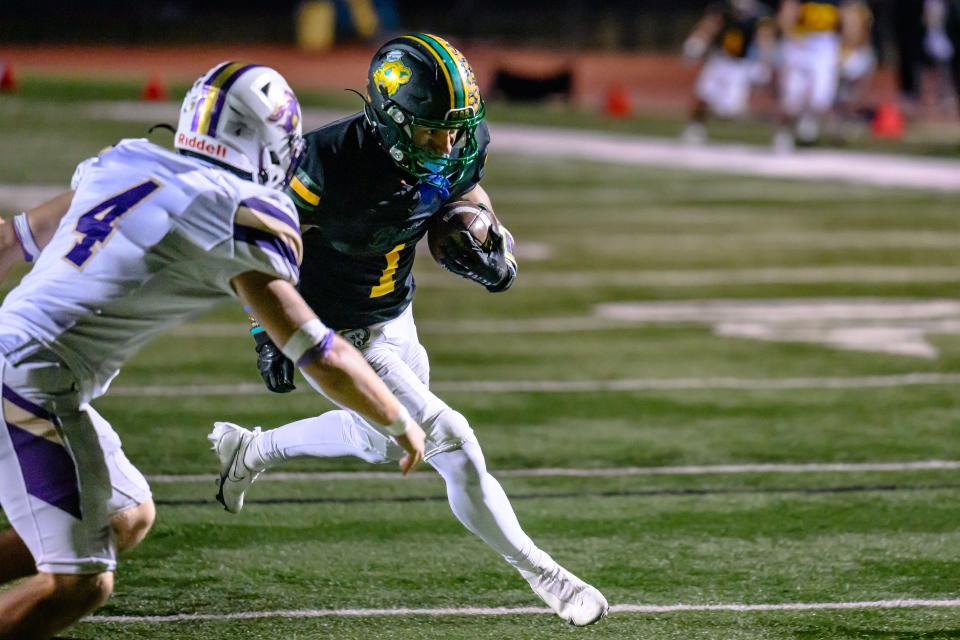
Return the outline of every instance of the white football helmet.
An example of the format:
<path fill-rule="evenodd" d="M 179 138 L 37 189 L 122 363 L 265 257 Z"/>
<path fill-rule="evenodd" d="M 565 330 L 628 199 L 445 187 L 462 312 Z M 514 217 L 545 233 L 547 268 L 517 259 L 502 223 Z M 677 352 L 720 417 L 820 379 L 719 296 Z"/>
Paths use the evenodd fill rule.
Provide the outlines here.
<path fill-rule="evenodd" d="M 197 80 L 184 99 L 175 138 L 175 147 L 182 153 L 193 155 L 237 171 L 255 182 L 274 188 L 283 188 L 298 164 L 303 148 L 301 109 L 295 95 L 284 78 L 271 67 L 234 62 L 225 62 L 215 66 Z"/>

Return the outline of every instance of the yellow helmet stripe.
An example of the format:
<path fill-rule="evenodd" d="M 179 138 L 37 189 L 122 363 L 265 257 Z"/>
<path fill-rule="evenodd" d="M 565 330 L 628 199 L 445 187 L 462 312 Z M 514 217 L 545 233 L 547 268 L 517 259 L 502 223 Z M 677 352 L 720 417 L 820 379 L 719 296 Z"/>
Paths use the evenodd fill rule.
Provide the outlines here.
<path fill-rule="evenodd" d="M 467 90 L 471 80 L 464 73 L 468 70 L 460 63 L 465 57 L 446 40 L 438 36 L 431 34 L 422 34 L 443 48 L 443 49 L 449 57 L 449 63 L 457 72 L 458 86 L 456 108 L 462 108 L 468 105 L 467 101 L 468 97 Z"/>
<path fill-rule="evenodd" d="M 243 63 L 231 63 L 221 69 L 207 85 L 207 92 L 195 117 L 196 126 L 192 127 L 200 134 L 208 135 L 212 116 L 221 101 L 219 100 L 221 88 L 239 71 L 250 66 Z"/>
<path fill-rule="evenodd" d="M 454 88 L 454 83 L 448 65 L 443 56 L 437 49 L 422 38 L 412 35 L 407 35 L 402 37 L 416 41 L 425 47 L 437 61 L 443 73 L 447 83 L 450 97 L 450 109 L 456 109 L 456 92 Z"/>

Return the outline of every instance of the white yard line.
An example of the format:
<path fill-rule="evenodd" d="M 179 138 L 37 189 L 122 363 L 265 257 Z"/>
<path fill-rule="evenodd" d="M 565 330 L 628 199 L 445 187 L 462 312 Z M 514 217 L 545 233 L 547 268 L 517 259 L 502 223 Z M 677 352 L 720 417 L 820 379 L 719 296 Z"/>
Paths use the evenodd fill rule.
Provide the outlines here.
<path fill-rule="evenodd" d="M 496 153 L 510 153 L 547 158 L 578 159 L 609 163 L 673 168 L 742 175 L 822 181 L 826 180 L 890 187 L 900 187 L 953 192 L 960 191 L 960 162 L 952 160 L 833 150 L 799 150 L 791 154 L 776 154 L 768 147 L 741 145 L 708 145 L 692 148 L 681 144 L 675 139 L 617 134 L 583 130 L 515 125 L 495 122 L 490 125 L 492 133 L 491 149 Z M 178 103 L 100 102 L 87 104 L 84 111 L 87 116 L 144 122 L 176 121 Z M 303 114 L 306 130 L 349 114 L 345 111 L 326 109 L 306 109 Z"/>
<path fill-rule="evenodd" d="M 956 282 L 960 277 L 960 268 L 948 266 L 899 267 L 881 266 L 839 266 L 835 267 L 801 267 L 697 270 L 654 270 L 526 271 L 518 281 L 517 286 L 527 288 L 658 287 L 656 288 L 764 284 L 881 283 L 925 283 Z M 459 289 L 463 287 L 463 280 L 444 272 L 419 270 L 415 273 L 418 286 L 433 288 Z"/>
<path fill-rule="evenodd" d="M 949 299 L 814 298 L 810 299 L 759 299 L 747 300 L 711 299 L 672 301 L 622 301 L 597 304 L 590 315 L 505 320 L 422 322 L 419 327 L 424 335 L 469 335 L 494 334 L 498 336 L 624 330 L 655 324 L 666 325 L 707 324 L 718 337 L 793 343 L 812 343 L 836 349 L 876 352 L 931 359 L 939 354 L 929 335 L 960 335 L 960 302 Z M 180 336 L 241 336 L 240 324 L 204 324 L 200 323 L 173 330 Z M 682 381 L 657 384 L 679 385 L 700 384 Z M 597 390 L 597 384 L 587 381 L 585 390 Z M 884 378 L 878 382 L 870 379 L 868 385 L 889 384 Z M 560 391 L 571 390 L 569 383 L 561 383 Z M 776 381 L 772 384 L 795 385 L 799 383 Z M 636 387 L 636 382 L 625 382 L 629 390 Z M 541 383 L 535 383 L 539 390 L 548 391 Z M 737 385 L 722 380 L 719 385 Z"/>
<path fill-rule="evenodd" d="M 730 269 L 648 270 L 526 270 L 516 283 L 518 289 L 621 288 L 653 287 L 658 289 L 673 288 L 719 286 L 792 284 L 837 284 L 954 283 L 960 281 L 960 267 L 944 266 L 897 267 L 877 265 L 873 266 L 801 267 Z M 416 282 L 419 288 L 463 290 L 469 283 L 428 263 L 427 253 L 423 252 L 424 259 L 415 269 Z M 527 251 L 527 260 L 541 260 L 549 257 L 554 250 L 547 244 L 537 243 Z M 458 322 L 436 323 L 437 331 L 460 331 Z M 509 331 L 516 321 L 497 323 L 496 332 Z M 198 325 L 184 325 L 183 331 Z M 477 327 L 487 323 L 476 322 Z"/>
<path fill-rule="evenodd" d="M 763 378 L 649 378 L 606 380 L 506 380 L 433 382 L 430 388 L 440 392 L 528 393 L 612 392 L 717 390 L 721 389 L 742 390 L 845 389 L 861 389 L 960 384 L 960 373 L 910 373 L 891 375 L 836 377 Z M 118 386 L 110 390 L 110 397 L 194 397 L 252 395 L 269 393 L 261 383 L 242 383 L 240 384 Z M 307 392 L 301 389 L 294 393 Z"/>
<path fill-rule="evenodd" d="M 269 392 L 263 384 L 253 383 L 196 385 L 178 386 L 153 385 L 139 386 L 125 386 L 111 387 L 109 391 L 109 397 L 198 397 L 262 395 Z"/>
<path fill-rule="evenodd" d="M 960 374 L 913 373 L 898 375 L 851 377 L 820 377 L 769 379 L 712 378 L 632 379 L 583 381 L 484 381 L 435 383 L 432 388 L 442 391 L 451 391 L 498 393 L 522 392 L 526 393 L 617 392 L 669 390 L 710 390 L 721 389 L 754 390 L 831 389 L 858 389 L 929 385 L 960 384 Z"/>
<path fill-rule="evenodd" d="M 792 474 L 809 473 L 898 472 L 910 471 L 960 470 L 960 461 L 940 460 L 927 460 L 908 462 L 873 463 L 829 463 L 697 465 L 645 467 L 593 468 L 549 468 L 498 470 L 492 472 L 497 478 L 590 477 L 615 477 L 680 475 L 684 476 L 788 473 Z M 281 481 L 382 480 L 396 480 L 397 472 L 270 472 L 261 476 L 261 481 Z M 170 484 L 213 481 L 215 474 L 165 474 L 149 476 L 148 481 L 155 484 Z M 434 480 L 439 477 L 431 473 L 419 473 L 408 476 L 413 479 Z"/>
<path fill-rule="evenodd" d="M 499 124 L 491 126 L 493 141 L 490 146 L 498 153 L 502 152 L 553 158 L 557 157 L 619 164 L 695 170 L 717 173 L 820 181 L 824 180 L 876 185 L 882 187 L 900 187 L 953 192 L 960 190 L 960 161 L 834 150 L 799 150 L 790 154 L 775 153 L 768 147 L 729 144 L 688 147 L 673 139 L 555 128 Z"/>
<path fill-rule="evenodd" d="M 425 616 L 435 617 L 466 616 L 546 615 L 552 613 L 549 609 L 541 607 L 465 607 L 461 608 L 338 609 L 322 609 L 255 611 L 224 613 L 127 616 L 93 616 L 85 618 L 83 622 L 104 623 L 152 623 L 245 620 L 268 618 L 293 619 L 347 617 L 351 618 Z M 888 600 L 841 602 L 757 604 L 727 603 L 721 604 L 676 604 L 672 605 L 628 604 L 613 605 L 610 610 L 612 614 L 629 613 L 730 612 L 801 611 L 875 609 L 897 609 L 927 607 L 936 608 L 960 608 L 960 599 L 898 599 Z"/>
<path fill-rule="evenodd" d="M 36 206 L 60 194 L 69 188 L 69 182 L 59 185 L 22 185 L 0 184 L 0 208 L 15 211 L 25 210 Z"/>

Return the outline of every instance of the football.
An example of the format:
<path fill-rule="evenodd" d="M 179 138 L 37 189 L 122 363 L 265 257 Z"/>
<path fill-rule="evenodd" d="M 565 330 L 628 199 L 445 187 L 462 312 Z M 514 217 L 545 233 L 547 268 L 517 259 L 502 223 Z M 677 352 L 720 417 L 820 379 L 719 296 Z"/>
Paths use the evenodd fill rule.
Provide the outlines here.
<path fill-rule="evenodd" d="M 434 216 L 428 229 L 427 239 L 430 252 L 435 260 L 442 263 L 445 257 L 443 247 L 452 245 L 444 240 L 452 236 L 454 241 L 453 247 L 460 244 L 460 232 L 466 231 L 475 238 L 478 243 L 485 248 L 491 239 L 489 232 L 491 226 L 495 223 L 496 219 L 493 212 L 473 202 L 467 201 L 456 201 L 444 205 Z"/>

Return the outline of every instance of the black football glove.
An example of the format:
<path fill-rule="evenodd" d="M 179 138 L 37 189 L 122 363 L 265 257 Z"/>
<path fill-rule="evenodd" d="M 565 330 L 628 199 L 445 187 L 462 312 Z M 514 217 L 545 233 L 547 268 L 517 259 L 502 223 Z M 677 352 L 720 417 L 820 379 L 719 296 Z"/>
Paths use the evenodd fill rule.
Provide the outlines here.
<path fill-rule="evenodd" d="M 268 389 L 276 393 L 286 393 L 292 391 L 296 388 L 293 383 L 294 363 L 284 355 L 271 340 L 265 331 L 260 331 L 254 334 L 258 356 L 257 364 L 261 375 Z"/>
<path fill-rule="evenodd" d="M 504 226 L 498 224 L 490 227 L 490 249 L 484 248 L 471 233 L 465 230 L 447 239 L 440 247 L 444 257 L 441 266 L 456 274 L 480 283 L 490 292 L 506 291 L 513 283 L 517 274 L 517 264 L 513 254 L 513 237 Z"/>

